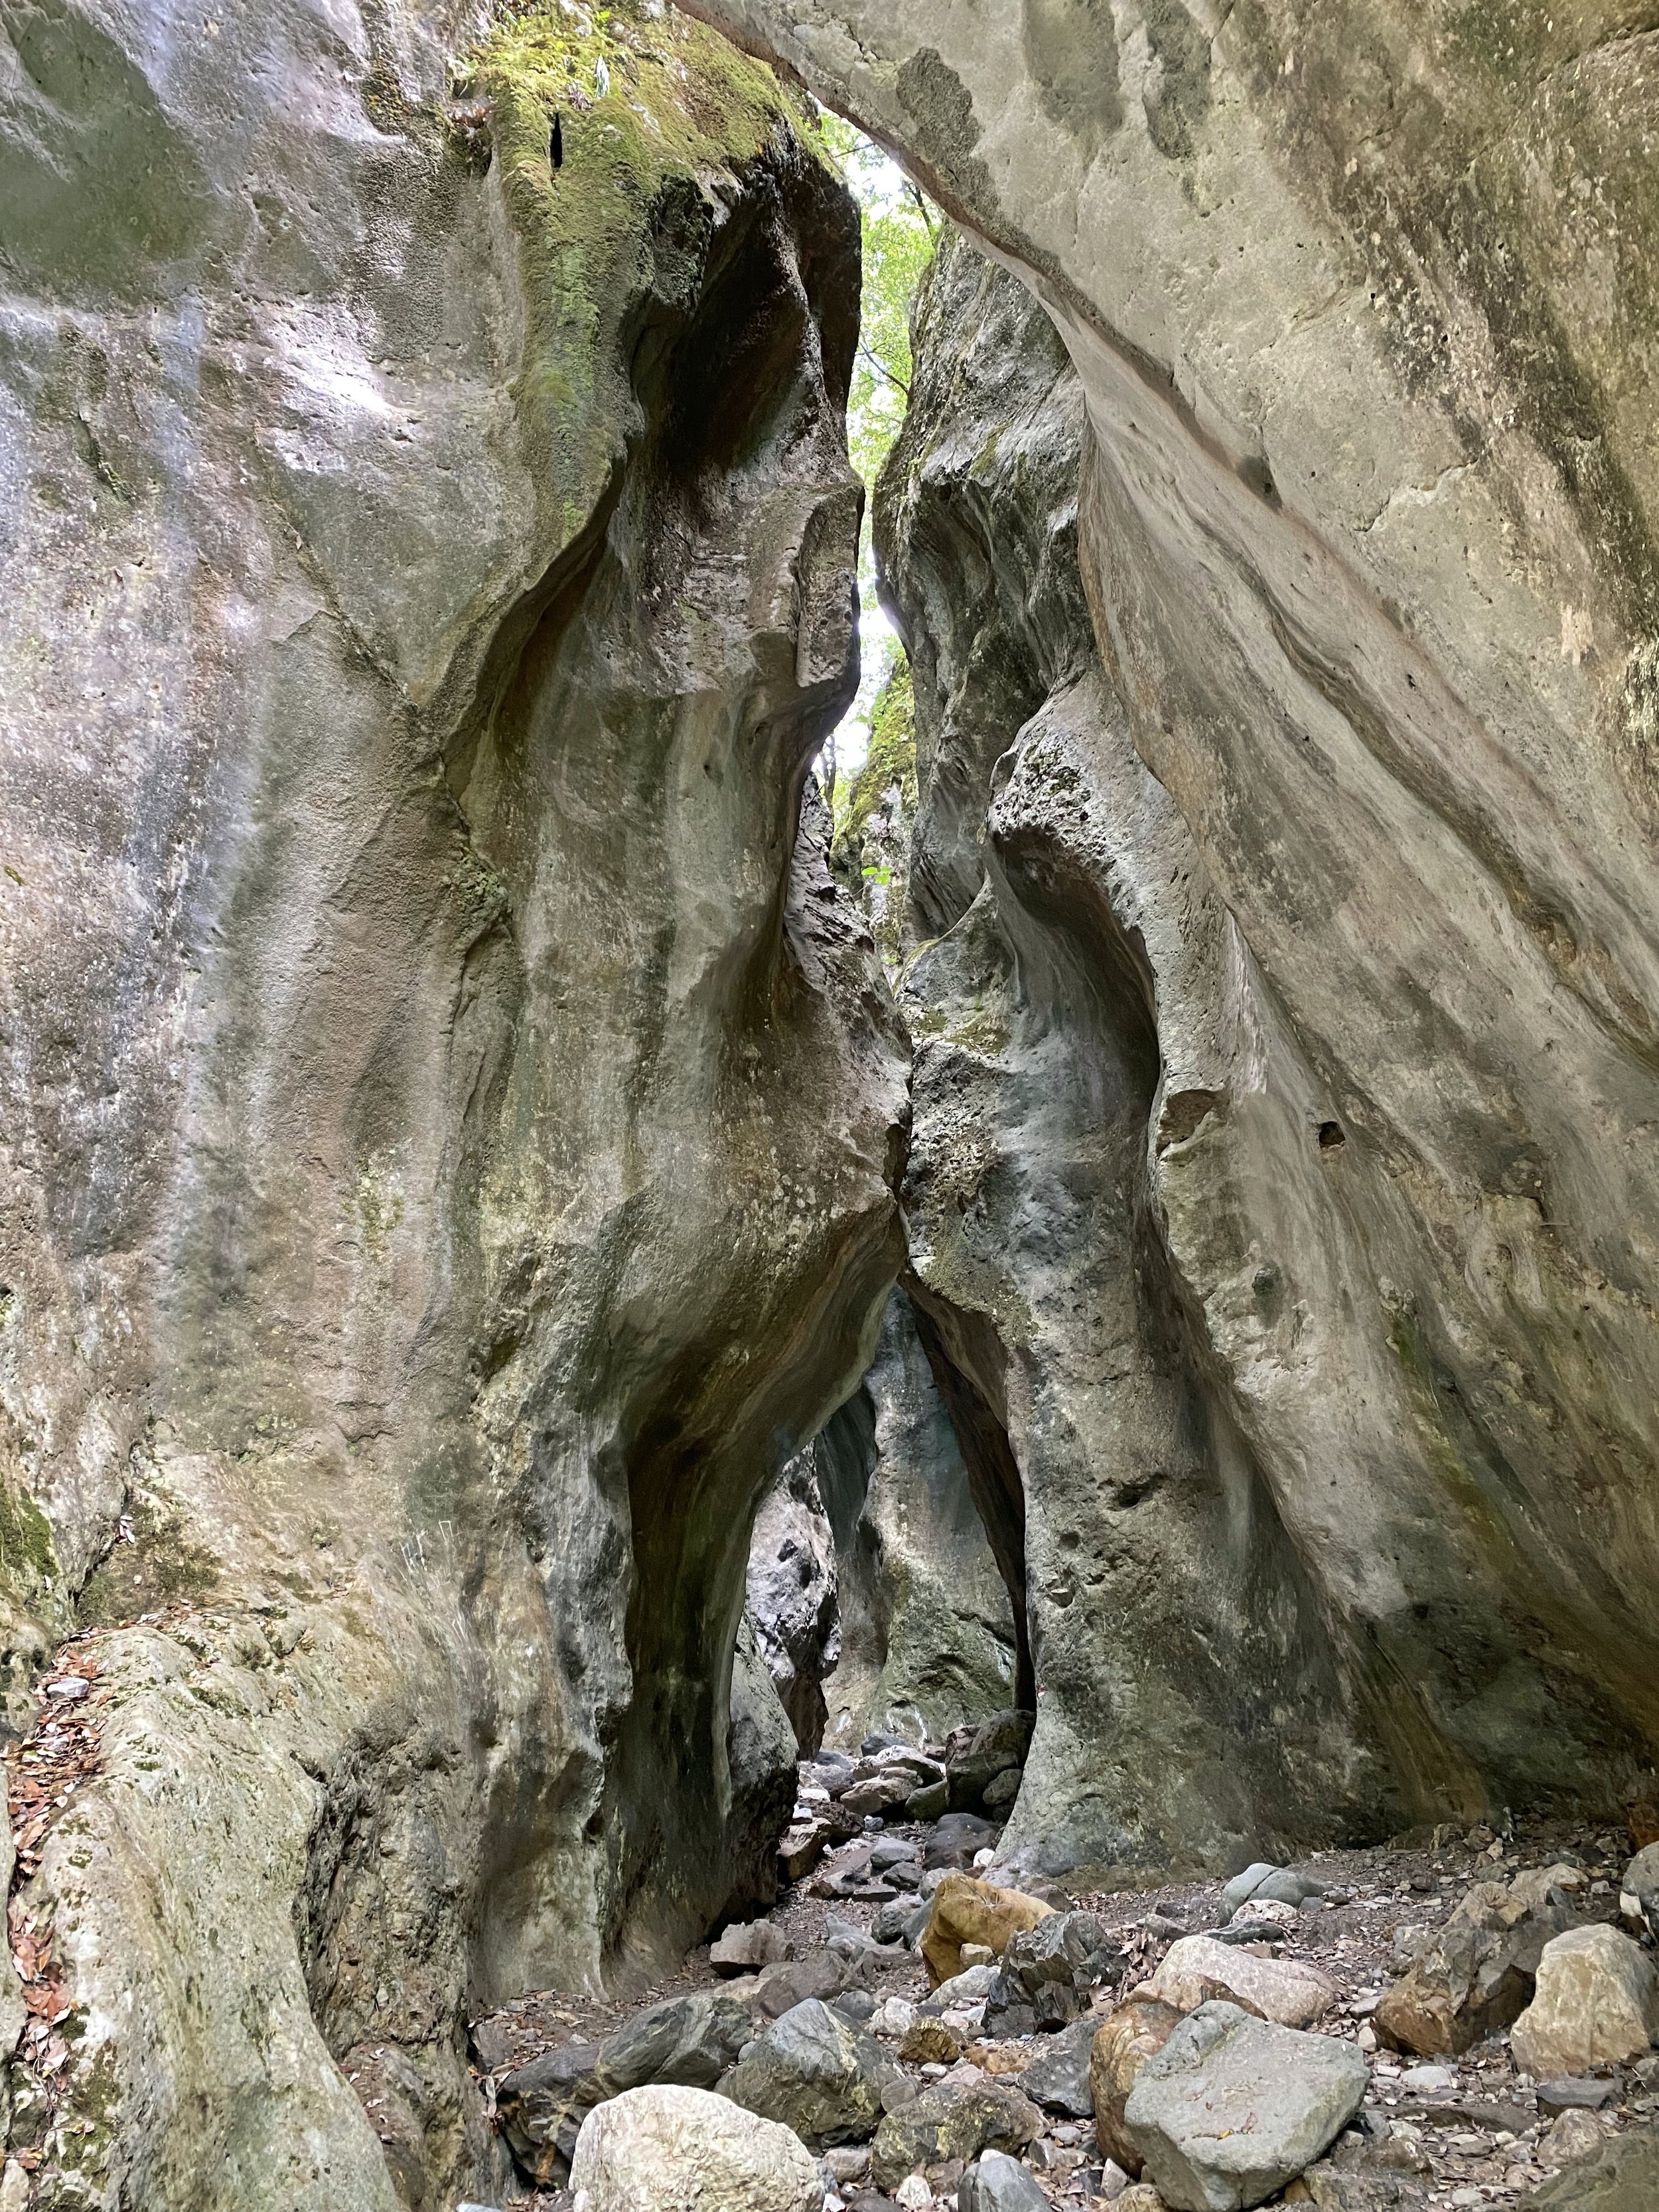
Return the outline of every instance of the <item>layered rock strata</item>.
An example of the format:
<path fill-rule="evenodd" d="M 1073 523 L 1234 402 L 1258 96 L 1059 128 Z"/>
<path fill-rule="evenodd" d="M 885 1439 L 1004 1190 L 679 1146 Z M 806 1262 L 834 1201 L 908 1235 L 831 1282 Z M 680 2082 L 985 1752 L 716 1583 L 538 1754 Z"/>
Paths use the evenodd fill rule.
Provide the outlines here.
<path fill-rule="evenodd" d="M 769 1478 L 860 1374 L 899 1253 L 890 1189 L 904 1058 L 871 945 L 829 877 L 827 816 L 800 811 L 807 763 L 855 685 L 853 568 L 860 505 L 841 427 L 856 324 L 858 223 L 768 75 L 677 17 L 511 15 L 401 9 L 197 16 L 152 0 L 136 10 L 24 9 L 0 70 L 0 468 L 6 604 L 0 1346 L 7 1647 L 15 1717 L 49 1644 L 78 1625 L 97 1761 L 37 1844 L 19 1908 L 50 1944 L 60 2040 L 26 2042 L 13 2141 L 35 2144 L 43 2203 L 380 2208 L 495 2195 L 495 2159 L 463 2059 L 465 2016 L 510 1992 L 676 1959 L 727 1900 L 763 1893 L 794 1784 L 789 1729 L 752 1651 L 732 1675 L 749 1515 Z"/>
<path fill-rule="evenodd" d="M 1162 1252 L 1132 1299 L 1170 1348 L 1142 1396 L 1205 1407 L 1214 1428 L 1174 1420 L 1174 1455 L 1104 1423 L 1079 1452 L 1132 1517 L 1144 1496 L 1182 1531 L 1169 1601 L 1139 1606 L 1129 1634 L 1158 1634 L 1142 1682 L 1175 1685 L 1151 1806 L 1135 1810 L 1157 1696 L 1128 1678 L 1044 1699 L 1030 1775 L 1087 1699 L 1109 1745 L 1097 1837 L 1150 1855 L 1285 1826 L 1459 1814 L 1557 1795 L 1608 1804 L 1638 1786 L 1659 1736 L 1655 1683 L 1656 1269 L 1654 685 L 1656 477 L 1645 362 L 1659 309 L 1659 246 L 1644 211 L 1659 66 L 1650 10 L 1526 3 L 1497 19 L 1374 0 L 1212 9 L 1037 0 L 951 15 L 921 0 L 717 0 L 708 10 L 902 153 L 944 204 L 1043 301 L 1073 365 L 1083 447 L 1079 558 L 1109 697 L 1082 718 L 1113 743 L 1048 771 L 1030 744 L 996 777 L 988 848 L 1053 878 L 1028 898 L 1096 915 L 1099 944 L 1060 983 L 1024 944 L 1007 1003 L 1071 1055 L 1070 1007 L 1109 1003 L 1121 1035 L 1103 1109 L 1118 1151 L 1085 1173 L 1083 1199 L 1140 1177 Z M 923 934 L 949 928 L 934 964 L 963 971 L 955 1025 L 989 989 L 975 871 L 946 866 L 920 836 L 911 892 Z M 1227 1526 L 1233 1631 L 1211 1649 L 1212 1601 L 1188 1599 L 1205 1522 Z M 988 1152 L 939 1162 L 966 1235 L 1007 1170 Z M 1121 1269 L 1077 1276 L 1071 1340 L 1104 1352 L 1127 1327 L 1090 1319 Z M 973 841 L 977 738 L 964 731 L 963 790 L 939 794 L 945 852 Z M 1073 1206 L 1066 1132 L 1022 1144 L 1013 1172 L 1053 1164 L 1055 1207 Z M 1033 1556 L 1031 1576 L 1079 1601 L 1058 1558 Z M 991 1314 L 1006 1274 L 994 1265 L 977 1295 L 951 1304 Z M 1006 1349 L 1030 1304 L 1019 1285 L 996 1334 Z M 1134 1569 L 1107 1518 L 1099 1557 Z M 1079 1617 L 1066 1664 L 1100 1648 Z M 1054 1285 L 1082 1244 L 1056 1234 Z"/>

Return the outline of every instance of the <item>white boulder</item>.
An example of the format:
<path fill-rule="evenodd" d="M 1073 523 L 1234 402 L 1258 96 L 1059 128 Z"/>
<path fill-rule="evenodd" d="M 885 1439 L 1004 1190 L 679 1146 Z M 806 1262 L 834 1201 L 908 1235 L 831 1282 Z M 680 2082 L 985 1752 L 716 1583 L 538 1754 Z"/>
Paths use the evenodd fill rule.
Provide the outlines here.
<path fill-rule="evenodd" d="M 677 2087 L 647 2087 L 625 2093 L 597 2107 L 584 2122 L 576 2142 L 570 2178 L 576 2212 L 823 2212 L 825 2191 L 818 2164 L 791 2130 L 757 2116 L 711 2092 Z"/>

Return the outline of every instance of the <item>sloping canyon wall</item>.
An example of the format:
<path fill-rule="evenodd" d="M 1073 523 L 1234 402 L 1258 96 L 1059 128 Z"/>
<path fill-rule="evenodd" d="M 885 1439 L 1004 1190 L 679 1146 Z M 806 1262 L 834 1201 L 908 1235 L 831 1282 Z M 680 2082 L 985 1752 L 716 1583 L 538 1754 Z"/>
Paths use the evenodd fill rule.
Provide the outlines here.
<path fill-rule="evenodd" d="M 15 2069 L 15 2140 L 44 2146 L 43 2203 L 358 2209 L 493 2195 L 494 2151 L 465 2067 L 465 2020 L 507 1993 L 675 1960 L 726 1902 L 765 1893 L 794 1790 L 793 1738 L 752 1652 L 730 1689 L 748 1516 L 774 1471 L 857 1382 L 902 1252 L 894 1196 L 906 1047 L 868 937 L 831 884 L 823 810 L 800 814 L 808 762 L 856 684 L 853 566 L 861 501 L 842 422 L 856 331 L 858 220 L 767 73 L 681 17 L 620 19 L 602 52 L 561 14 L 505 18 L 410 9 L 112 9 L 48 4 L 10 10 L 0 81 L 0 548 L 4 587 L 0 1422 L 11 1710 L 64 1629 L 90 1625 L 101 1765 L 44 1839 L 27 1907 L 51 1929 L 75 2041 L 61 2066 Z"/>
<path fill-rule="evenodd" d="M 1651 341 L 1658 306 L 1646 151 L 1659 106 L 1659 11 L 1631 5 L 1486 9 L 1013 1 L 995 9 L 730 0 L 706 11 L 891 145 L 1046 309 L 1063 345 L 1043 374 L 1035 313 L 966 267 L 942 277 L 907 446 L 878 502 L 889 591 L 915 660 L 920 801 L 903 1003 L 918 1042 L 908 1212 L 917 1304 L 1024 1479 L 1040 1723 L 1008 1852 L 1152 1859 L 1274 1829 L 1429 1817 L 1558 1791 L 1613 1801 L 1642 1787 L 1656 1741 L 1656 1060 L 1654 837 L 1659 785 Z M 1065 575 L 1063 491 L 1075 501 L 1076 570 Z"/>
<path fill-rule="evenodd" d="M 1009 1596 L 1017 1675 L 1039 1708 L 1009 1863 L 1142 1869 L 1547 1796 L 1618 1799 L 1655 1758 L 1658 672 L 1651 374 L 1659 9 L 1030 0 L 725 0 L 709 11 L 895 147 L 1016 283 L 953 249 L 924 302 L 915 410 L 878 501 L 884 584 L 914 653 L 919 763 L 900 1004 L 833 874 L 806 763 L 851 694 L 857 492 L 840 422 L 855 337 L 857 219 L 771 77 L 675 15 L 281 4 L 230 14 L 16 0 L 0 52 L 0 1565 L 12 1720 L 64 1631 L 85 1629 L 98 1761 L 24 1859 L 17 1901 L 50 1930 L 74 2039 L 9 2069 L 13 2138 L 40 2146 L 44 2203 L 388 2210 L 490 2193 L 493 2154 L 463 2061 L 468 2012 L 532 1982 L 640 1973 L 760 1888 L 789 1789 L 790 1729 L 740 1620 L 748 1520 L 774 1474 L 855 1390 L 904 1255 L 917 1338 Z"/>

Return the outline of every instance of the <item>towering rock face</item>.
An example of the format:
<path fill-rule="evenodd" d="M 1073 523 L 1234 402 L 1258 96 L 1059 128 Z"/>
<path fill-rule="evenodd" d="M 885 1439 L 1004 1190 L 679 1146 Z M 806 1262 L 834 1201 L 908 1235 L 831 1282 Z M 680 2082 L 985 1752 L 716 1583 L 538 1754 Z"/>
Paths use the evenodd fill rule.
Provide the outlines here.
<path fill-rule="evenodd" d="M 1054 330 L 1029 293 L 958 240 L 945 245 L 918 304 L 911 410 L 878 495 L 877 542 L 884 582 L 915 657 L 920 804 L 914 848 L 911 928 L 920 941 L 901 991 L 915 1042 L 913 1141 L 905 1190 L 915 1299 L 989 1528 L 1024 1601 L 1040 1721 L 1004 1855 L 1030 1874 L 1214 1861 L 1261 1837 L 1308 1837 L 1386 1819 L 1388 1789 L 1259 1461 L 1204 1346 L 1162 1185 L 1170 1159 L 1220 1095 L 1230 989 L 1224 919 L 1170 799 L 1138 759 L 1096 653 L 1076 553 L 1083 395 Z"/>
<path fill-rule="evenodd" d="M 5 568 L 0 1346 L 5 1588 L 14 1715 L 50 1642 L 88 1625 L 100 1762 L 26 1869 L 76 2032 L 46 2097 L 94 2125 L 44 2139 L 52 2202 L 356 2208 L 492 2195 L 485 2135 L 463 2065 L 465 2018 L 506 1992 L 675 1956 L 765 1864 L 792 1747 L 759 1667 L 732 1675 L 749 1513 L 772 1473 L 859 1375 L 899 1255 L 891 1176 L 904 1056 L 867 934 L 834 891 L 823 811 L 800 817 L 806 762 L 854 688 L 853 567 L 860 499 L 841 431 L 856 318 L 857 223 L 848 197 L 798 139 L 771 77 L 678 18 L 516 14 L 500 32 L 464 10 L 270 9 L 213 21 L 150 1 L 15 10 L 0 86 L 0 555 Z M 40 2072 L 17 2068 L 21 2128 L 46 2129 Z"/>
<path fill-rule="evenodd" d="M 854 1747 L 870 1730 L 937 1741 L 957 1725 L 1008 1708 L 1015 1694 L 1020 1648 L 1009 1590 L 989 1544 L 951 1415 L 934 1379 L 909 1298 L 896 1288 L 883 1317 L 874 1358 L 857 1389 L 777 1480 L 755 1518 L 748 1579 L 749 1610 L 762 1652 L 803 1751 Z"/>
<path fill-rule="evenodd" d="M 1093 922 L 1097 949 L 1047 970 L 1027 941 L 1001 989 L 1069 1067 L 1028 1110 L 1062 1120 L 1042 1142 L 918 1160 L 970 1235 L 997 1180 L 1034 1162 L 1055 1178 L 1044 1288 L 1085 1319 L 1109 1289 L 1059 1209 L 1147 1222 L 1159 1238 L 1097 1341 L 1170 1346 L 1133 1417 L 1076 1439 L 1100 1486 L 1195 1524 L 1184 1560 L 1206 1557 L 1206 1515 L 1231 1517 L 1237 1637 L 1192 1649 L 1228 1729 L 1189 1735 L 1183 1698 L 1170 1706 L 1163 1803 L 1139 1822 L 1110 1767 L 1098 1812 L 1147 1854 L 1313 1805 L 1428 1816 L 1565 1792 L 1617 1800 L 1659 1740 L 1656 1626 L 1659 1228 L 1655 730 L 1658 493 L 1646 366 L 1659 313 L 1659 243 L 1647 210 L 1659 59 L 1652 9 L 1526 1 L 1500 15 L 1376 0 L 1212 9 L 1039 0 L 953 14 L 919 0 L 721 0 L 710 11 L 903 152 L 954 213 L 1038 293 L 1066 346 L 1084 418 L 1079 560 L 1109 694 L 1085 720 L 1119 730 L 1153 783 L 1063 757 L 1059 698 L 1044 694 L 1057 751 L 1025 745 L 996 779 L 985 861 L 1006 937 L 1012 896 Z M 948 926 L 932 988 L 957 1034 L 1004 957 L 975 906 L 978 878 L 918 851 L 919 927 Z M 1036 1259 L 1004 1310 L 1000 1263 L 974 1286 L 933 1231 L 919 1270 L 996 1329 L 960 1357 L 982 1379 L 1026 1324 Z M 1215 1803 L 1212 1762 L 1239 1726 L 1253 1744 L 1244 1803 Z M 1121 1689 L 1098 1707 L 1104 1741 L 1133 1741 L 1149 1704 Z M 1078 1388 L 1091 1403 L 1133 1382 L 1115 1368 Z M 1008 1127 L 1001 1093 L 979 1126 Z"/>
<path fill-rule="evenodd" d="M 868 1472 L 855 1520 L 845 1512 L 846 1486 L 822 1477 L 840 1541 L 841 1655 L 827 1688 L 830 1743 L 850 1748 L 870 1729 L 937 1741 L 958 1724 L 1008 1708 L 1015 1697 L 1018 1644 L 1012 1605 L 975 1499 L 969 1471 L 918 1331 L 915 1309 L 902 1290 L 895 1290 L 883 1321 L 876 1356 L 859 1392 L 814 1447 L 822 1460 L 834 1451 L 841 1431 L 867 1406 Z"/>

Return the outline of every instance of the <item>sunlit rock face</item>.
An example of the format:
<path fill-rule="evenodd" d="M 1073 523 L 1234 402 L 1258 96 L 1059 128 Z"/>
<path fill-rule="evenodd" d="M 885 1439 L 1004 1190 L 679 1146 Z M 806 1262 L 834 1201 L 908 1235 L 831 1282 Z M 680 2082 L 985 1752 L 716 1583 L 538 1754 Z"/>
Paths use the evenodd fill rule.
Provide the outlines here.
<path fill-rule="evenodd" d="M 204 20 L 153 0 L 136 9 L 24 9 L 0 68 L 0 556 L 5 564 L 0 1363 L 13 1714 L 27 1718 L 28 1672 L 68 1625 L 92 1626 L 101 1764 L 46 1836 L 29 1906 L 52 1924 L 78 2037 L 51 2094 L 91 2127 L 50 2142 L 42 2181 L 75 2203 L 356 2208 L 494 2199 L 501 2177 L 464 2061 L 465 2019 L 527 1984 L 593 1982 L 677 1959 L 726 1902 L 763 1893 L 793 1792 L 790 1731 L 751 1653 L 731 1687 L 749 1516 L 761 1490 L 862 1371 L 900 1250 L 892 1194 L 905 1056 L 871 942 L 830 878 L 823 809 L 801 812 L 807 762 L 855 686 L 853 566 L 860 503 L 841 424 L 856 327 L 858 224 L 768 74 L 678 18 L 615 28 L 600 100 L 592 54 L 550 16 L 497 32 L 464 10 L 267 9 Z M 549 166 L 549 112 L 563 104 L 563 167 Z"/>
<path fill-rule="evenodd" d="M 1161 1765 L 1169 1813 L 1137 1811 L 1108 1761 L 1100 1838 L 1152 1856 L 1324 1815 L 1402 1821 L 1568 1794 L 1616 1802 L 1654 1758 L 1656 462 L 1648 435 L 1656 245 L 1646 150 L 1659 101 L 1649 16 L 1532 0 L 1499 17 L 1388 0 L 1229 10 L 1030 0 L 954 14 L 923 0 L 723 0 L 710 10 L 911 160 L 950 210 L 1046 304 L 1077 379 L 1079 556 L 1105 692 L 1085 726 L 1113 730 L 1152 780 L 1108 803 L 1076 757 L 1060 786 L 1024 744 L 988 786 L 984 870 L 1006 935 L 1006 891 L 1042 842 L 1069 911 L 1097 896 L 1101 942 L 1056 981 L 1031 963 L 1008 969 L 1006 1004 L 1069 1052 L 1090 993 L 1120 1030 L 1084 1202 L 1062 1172 L 1068 1135 L 1022 1139 L 1021 1173 L 1045 1167 L 1068 1202 L 1091 1203 L 1101 1188 L 1141 1186 L 1132 1201 L 1168 1265 L 1115 1294 L 1146 1310 L 1101 1326 L 1100 1345 L 1136 1340 L 1164 1313 L 1222 1428 L 1172 1418 L 1181 1449 L 1161 1458 L 1152 1512 L 1231 1517 L 1228 1558 L 1247 1588 L 1239 1615 L 1285 1656 L 1247 1680 L 1251 1741 L 1279 1736 L 1283 1795 L 1260 1766 L 1241 1800 L 1209 1779 L 1239 1715 L 1249 1646 L 1199 1637 L 1195 1741 L 1172 1706 Z M 1150 1473 L 1145 1429 L 1099 1412 L 1121 1375 L 1079 1380 L 1079 1461 L 1103 1498 L 1125 1459 Z M 971 903 L 934 951 L 934 1002 L 991 1000 L 1000 955 Z M 995 1307 L 1012 1264 L 969 1295 L 956 1268 L 957 1310 L 986 1310 L 1001 1346 L 1025 1328 L 1031 1269 L 1008 1309 Z M 994 1151 L 952 1162 L 963 1236 L 1011 1167 Z M 1126 1742 L 1151 1704 L 1103 1693 L 1099 1740 Z M 1186 1663 L 1140 1654 L 1148 1681 L 1186 1676 Z M 1082 1316 L 1108 1285 L 1091 1271 L 1074 1292 Z M 1078 810 L 1034 842 L 1024 817 Z"/>

